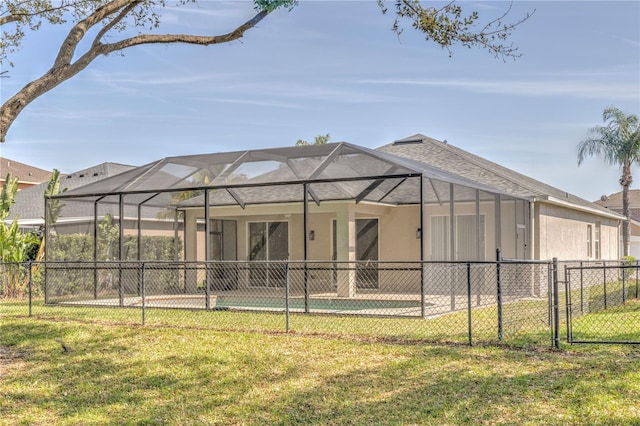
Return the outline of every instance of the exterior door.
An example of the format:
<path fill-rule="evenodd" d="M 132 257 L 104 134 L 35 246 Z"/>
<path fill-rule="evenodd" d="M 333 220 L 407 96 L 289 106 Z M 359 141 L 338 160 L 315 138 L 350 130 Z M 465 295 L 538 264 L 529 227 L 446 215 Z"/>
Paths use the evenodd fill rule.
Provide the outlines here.
<path fill-rule="evenodd" d="M 379 229 L 378 218 L 372 219 L 356 219 L 356 259 L 358 262 L 356 273 L 356 282 L 357 288 L 364 289 L 379 288 L 378 262 L 379 258 Z"/>
<path fill-rule="evenodd" d="M 288 239 L 288 222 L 256 222 L 249 224 L 249 261 L 271 261 L 252 264 L 249 269 L 250 273 L 249 282 L 251 286 L 262 287 L 284 287 L 286 280 L 286 267 L 285 262 L 288 258 L 289 254 Z"/>
<path fill-rule="evenodd" d="M 237 260 L 237 225 L 236 221 L 215 219 L 210 221 L 210 260 L 217 261 L 233 261 Z M 229 290 L 238 288 L 238 274 L 237 265 L 233 263 L 227 263 L 213 262 L 209 264 L 208 273 L 208 281 L 212 290 Z"/>

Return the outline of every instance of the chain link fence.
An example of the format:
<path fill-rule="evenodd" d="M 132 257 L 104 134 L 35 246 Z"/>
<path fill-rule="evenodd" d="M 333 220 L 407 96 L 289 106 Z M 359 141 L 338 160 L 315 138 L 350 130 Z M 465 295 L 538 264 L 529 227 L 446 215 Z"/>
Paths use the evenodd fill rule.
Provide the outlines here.
<path fill-rule="evenodd" d="M 640 344 L 640 303 L 639 299 L 640 281 L 640 265 L 635 261 L 601 261 L 599 262 L 567 262 L 564 266 L 565 288 L 564 292 L 566 309 L 563 319 L 567 327 L 567 342 L 572 343 L 597 343 Z"/>
<path fill-rule="evenodd" d="M 498 262 L 246 262 L 242 261 L 178 262 L 52 262 L 13 264 L 0 264 L 2 287 L 0 295 L 0 315 L 14 315 L 126 324 L 144 324 L 177 327 L 202 327 L 221 330 L 299 333 L 362 337 L 398 341 L 450 342 L 469 344 L 503 342 L 527 345 L 557 346 L 562 315 L 560 291 L 554 291 L 555 264 L 551 262 L 502 261 Z M 610 285 L 606 302 L 611 304 L 614 297 Z M 567 267 L 567 276 L 575 280 L 573 271 Z"/>

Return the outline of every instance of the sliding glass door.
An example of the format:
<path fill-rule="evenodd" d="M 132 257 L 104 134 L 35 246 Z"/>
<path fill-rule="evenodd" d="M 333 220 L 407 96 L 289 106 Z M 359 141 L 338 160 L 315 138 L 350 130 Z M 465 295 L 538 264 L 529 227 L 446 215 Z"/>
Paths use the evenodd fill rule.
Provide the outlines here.
<path fill-rule="evenodd" d="M 254 222 L 249 224 L 249 239 L 248 244 L 250 261 L 272 261 L 277 263 L 259 263 L 251 265 L 250 270 L 249 282 L 251 286 L 262 287 L 284 287 L 286 278 L 286 268 L 284 262 L 276 262 L 279 261 L 285 261 L 289 258 L 288 231 L 288 222 Z"/>

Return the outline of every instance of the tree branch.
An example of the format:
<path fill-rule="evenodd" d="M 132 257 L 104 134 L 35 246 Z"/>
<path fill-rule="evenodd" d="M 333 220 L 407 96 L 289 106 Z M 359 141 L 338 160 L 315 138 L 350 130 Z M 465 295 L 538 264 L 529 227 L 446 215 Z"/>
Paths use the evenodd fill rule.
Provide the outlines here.
<path fill-rule="evenodd" d="M 109 16 L 128 6 L 132 2 L 129 0 L 114 0 L 101 7 L 81 21 L 74 25 L 61 45 L 60 49 L 54 63 L 53 68 L 61 67 L 70 63 L 73 57 L 78 44 L 86 34 L 89 29 Z"/>
<path fill-rule="evenodd" d="M 1 16 L 0 19 L 0 27 L 7 24 L 14 22 L 19 21 L 23 18 L 21 15 L 15 15 L 11 14 L 13 15 Z"/>
<path fill-rule="evenodd" d="M 139 4 L 139 1 L 133 1 L 127 6 L 121 10 L 119 14 L 100 30 L 93 41 L 92 46 L 96 46 L 100 44 L 100 41 L 104 35 L 116 25 L 120 22 Z"/>
<path fill-rule="evenodd" d="M 115 43 L 102 44 L 97 37 L 90 48 L 74 62 L 70 62 L 79 43 L 90 28 L 109 16 L 119 11 L 121 12 L 98 33 L 102 36 L 126 15 L 125 11 L 131 6 L 130 0 L 116 0 L 107 7 L 100 8 L 84 20 L 80 21 L 71 29 L 62 46 L 52 68 L 39 78 L 28 84 L 0 107 L 0 142 L 4 142 L 9 128 L 15 119 L 26 106 L 41 95 L 51 90 L 63 82 L 71 78 L 84 69 L 97 57 L 138 45 L 157 43 L 183 43 L 203 45 L 209 45 L 229 42 L 243 37 L 244 33 L 255 26 L 269 14 L 272 10 L 262 10 L 250 19 L 238 26 L 232 31 L 225 34 L 214 36 L 196 36 L 180 34 L 169 34 L 163 35 L 143 34 L 119 41 Z M 134 3 L 141 3 L 137 0 Z"/>
<path fill-rule="evenodd" d="M 134 46 L 144 44 L 171 43 L 183 43 L 201 45 L 207 45 L 224 43 L 241 38 L 247 30 L 252 28 L 271 12 L 265 11 L 261 11 L 252 18 L 229 33 L 213 36 L 200 36 L 184 34 L 143 34 L 113 43 L 107 44 L 101 44 L 97 47 L 101 50 L 101 54 L 106 54 L 125 49 Z"/>

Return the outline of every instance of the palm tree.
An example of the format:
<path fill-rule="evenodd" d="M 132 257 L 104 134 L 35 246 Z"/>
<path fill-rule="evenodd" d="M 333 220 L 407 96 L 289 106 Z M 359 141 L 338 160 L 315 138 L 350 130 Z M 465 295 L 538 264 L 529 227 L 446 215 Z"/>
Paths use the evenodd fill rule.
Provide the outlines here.
<path fill-rule="evenodd" d="M 602 155 L 608 163 L 622 167 L 622 174 L 619 182 L 623 189 L 623 214 L 626 219 L 623 223 L 623 255 L 628 257 L 630 246 L 629 194 L 629 188 L 633 180 L 631 172 L 631 165 L 640 163 L 640 129 L 637 115 L 628 115 L 614 107 L 604 109 L 603 119 L 607 126 L 596 126 L 590 129 L 588 138 L 578 144 L 578 165 L 580 165 L 586 157 L 598 156 Z"/>
<path fill-rule="evenodd" d="M 306 140 L 298 139 L 295 145 L 296 146 L 297 146 L 320 145 L 325 144 L 330 142 L 331 138 L 330 134 L 328 133 L 324 135 L 320 134 L 316 136 L 315 135 L 314 142 L 310 143 Z"/>

